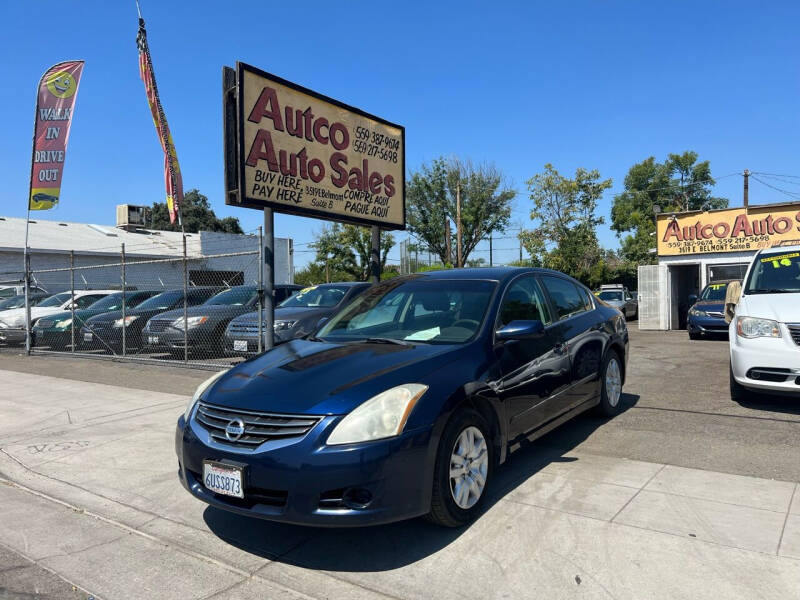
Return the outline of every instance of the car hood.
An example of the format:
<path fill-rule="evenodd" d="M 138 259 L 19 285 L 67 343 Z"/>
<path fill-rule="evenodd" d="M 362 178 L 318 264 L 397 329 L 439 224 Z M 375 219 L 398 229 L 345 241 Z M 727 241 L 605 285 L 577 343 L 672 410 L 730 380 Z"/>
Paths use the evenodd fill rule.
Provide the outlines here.
<path fill-rule="evenodd" d="M 52 315 L 63 311 L 62 307 L 31 307 L 31 318 L 34 319 L 40 318 L 44 316 Z M 0 312 L 0 320 L 10 320 L 25 316 L 25 308 L 18 308 Z"/>
<path fill-rule="evenodd" d="M 786 323 L 800 323 L 800 293 L 784 293 L 782 294 L 755 294 L 742 296 L 736 310 L 737 315 L 770 319 Z"/>
<path fill-rule="evenodd" d="M 724 308 L 724 303 L 718 301 L 710 300 L 699 300 L 691 307 L 699 310 L 715 312 L 723 312 Z"/>
<path fill-rule="evenodd" d="M 347 413 L 376 394 L 401 384 L 424 382 L 426 376 L 463 356 L 463 346 L 424 344 L 405 346 L 387 344 L 315 342 L 297 339 L 281 345 L 262 355 L 234 367 L 218 380 L 204 396 L 205 401 L 222 406 L 290 414 L 326 415 Z"/>
<path fill-rule="evenodd" d="M 232 318 L 242 314 L 253 311 L 253 306 L 245 306 L 241 305 L 237 306 L 223 305 L 198 305 L 187 308 L 187 316 L 203 316 L 223 318 Z M 165 318 L 163 319 L 171 318 L 176 319 L 184 315 L 183 307 L 165 312 L 157 313 L 158 319 Z"/>
<path fill-rule="evenodd" d="M 144 309 L 142 310 L 134 308 L 132 309 L 127 309 L 125 315 L 128 316 L 138 316 L 146 319 L 159 314 L 164 314 L 164 310 L 154 309 Z M 104 312 L 93 317 L 88 320 L 94 322 L 105 321 L 114 321 L 122 318 L 122 313 L 121 309 L 116 311 Z M 182 315 L 182 308 L 181 310 L 181 317 Z"/>
<path fill-rule="evenodd" d="M 304 307 L 287 307 L 285 308 L 275 308 L 274 315 L 275 320 L 303 320 L 317 316 L 320 318 L 327 315 L 336 308 L 328 308 L 316 307 L 312 308 Z M 245 314 L 236 318 L 233 322 L 240 324 L 258 324 L 258 311 Z"/>
<path fill-rule="evenodd" d="M 102 311 L 95 311 L 88 309 L 79 309 L 74 311 L 75 318 L 80 321 L 84 320 L 94 315 L 101 313 Z M 55 321 L 60 321 L 72 318 L 72 311 L 60 311 L 58 312 L 54 312 L 47 315 L 48 319 Z"/>

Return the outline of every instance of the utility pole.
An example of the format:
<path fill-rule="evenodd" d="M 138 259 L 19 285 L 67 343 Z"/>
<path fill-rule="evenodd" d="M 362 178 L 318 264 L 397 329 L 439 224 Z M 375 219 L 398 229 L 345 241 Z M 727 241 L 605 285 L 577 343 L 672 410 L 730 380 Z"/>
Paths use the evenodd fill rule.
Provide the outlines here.
<path fill-rule="evenodd" d="M 519 259 L 520 265 L 522 264 L 523 256 L 523 248 L 521 236 L 522 230 L 520 230 L 519 245 Z"/>
<path fill-rule="evenodd" d="M 380 282 L 381 273 L 380 252 L 380 230 L 378 226 L 372 226 L 371 231 L 371 243 L 370 266 L 370 280 L 374 285 Z"/>
<path fill-rule="evenodd" d="M 456 187 L 456 206 L 457 248 L 457 262 L 456 267 L 459 268 L 463 267 L 462 258 L 462 233 L 461 210 L 460 180 Z"/>
<path fill-rule="evenodd" d="M 749 205 L 749 179 L 750 171 L 746 168 L 743 173 L 743 205 L 746 210 Z"/>
<path fill-rule="evenodd" d="M 445 214 L 445 236 L 446 256 L 445 265 L 452 262 L 451 234 L 449 217 Z"/>
<path fill-rule="evenodd" d="M 490 231 L 489 238 L 489 267 L 493 266 L 493 253 L 492 238 L 492 234 Z"/>

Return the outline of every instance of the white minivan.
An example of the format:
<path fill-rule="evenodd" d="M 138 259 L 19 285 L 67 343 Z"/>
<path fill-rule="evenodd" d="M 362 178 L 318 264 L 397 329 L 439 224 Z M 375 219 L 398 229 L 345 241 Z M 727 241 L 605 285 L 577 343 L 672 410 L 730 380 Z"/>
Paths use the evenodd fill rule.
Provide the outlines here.
<path fill-rule="evenodd" d="M 749 391 L 786 394 L 800 399 L 800 244 L 765 249 L 758 252 L 748 269 L 729 329 L 730 361 L 730 392 L 733 400 L 744 399 Z"/>

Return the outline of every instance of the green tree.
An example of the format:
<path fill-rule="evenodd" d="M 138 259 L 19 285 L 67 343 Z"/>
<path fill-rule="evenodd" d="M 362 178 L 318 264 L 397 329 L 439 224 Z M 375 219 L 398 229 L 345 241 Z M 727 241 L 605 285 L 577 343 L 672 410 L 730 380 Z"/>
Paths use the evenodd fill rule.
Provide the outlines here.
<path fill-rule="evenodd" d="M 316 285 L 330 281 L 334 282 L 341 281 L 351 281 L 355 279 L 349 274 L 342 271 L 334 270 L 330 269 L 330 264 L 327 270 L 325 264 L 315 261 L 308 264 L 304 267 L 296 271 L 294 277 L 294 283 L 305 286 Z"/>
<path fill-rule="evenodd" d="M 350 275 L 354 280 L 365 281 L 370 277 L 369 267 L 371 248 L 371 228 L 334 223 L 329 227 L 325 227 L 311 246 L 316 250 L 316 262 L 323 265 L 327 262 L 330 269 Z M 380 259 L 382 271 L 385 266 L 389 251 L 395 245 L 394 236 L 388 232 L 381 232 L 380 239 Z"/>
<path fill-rule="evenodd" d="M 243 231 L 237 218 L 229 217 L 221 219 L 216 216 L 210 205 L 208 198 L 195 188 L 185 194 L 181 207 L 181 213 L 184 229 L 188 233 L 196 233 L 200 231 L 207 231 L 242 234 Z M 151 208 L 152 229 L 167 231 L 181 231 L 178 222 L 170 223 L 169 214 L 166 204 L 155 202 Z"/>
<path fill-rule="evenodd" d="M 635 264 L 647 264 L 656 262 L 657 256 L 650 250 L 657 245 L 653 236 L 655 231 L 655 214 L 654 209 L 657 205 L 662 212 L 675 212 L 691 210 L 724 208 L 729 204 L 727 199 L 712 196 L 711 191 L 714 184 L 709 161 L 698 162 L 698 154 L 690 150 L 681 154 L 670 154 L 663 163 L 657 163 L 654 157 L 650 157 L 630 168 L 624 180 L 624 191 L 614 197 L 611 214 L 611 227 L 621 239 L 621 254 L 624 259 Z"/>
<path fill-rule="evenodd" d="M 597 203 L 605 190 L 612 186 L 611 179 L 601 180 L 598 170 L 577 169 L 573 179 L 561 175 L 551 164 L 546 164 L 543 172 L 533 176 L 527 183 L 533 205 L 530 216 L 536 227 L 520 232 L 520 240 L 534 263 L 564 272 L 586 282 L 592 279 L 591 273 L 604 258 L 604 251 L 599 245 L 596 234 L 596 227 L 603 222 L 603 218 L 596 216 Z"/>
<path fill-rule="evenodd" d="M 495 166 L 488 164 L 477 165 L 454 158 L 447 160 L 441 157 L 434 160 L 430 165 L 423 163 L 418 171 L 411 173 L 406 186 L 407 224 L 410 232 L 425 243 L 438 255 L 443 264 L 456 264 L 457 199 L 460 195 L 462 243 L 461 268 L 466 264 L 470 254 L 480 241 L 494 231 L 503 232 L 508 225 L 511 215 L 511 203 L 516 194 L 506 183 L 503 175 Z M 453 232 L 448 255 L 447 231 Z"/>

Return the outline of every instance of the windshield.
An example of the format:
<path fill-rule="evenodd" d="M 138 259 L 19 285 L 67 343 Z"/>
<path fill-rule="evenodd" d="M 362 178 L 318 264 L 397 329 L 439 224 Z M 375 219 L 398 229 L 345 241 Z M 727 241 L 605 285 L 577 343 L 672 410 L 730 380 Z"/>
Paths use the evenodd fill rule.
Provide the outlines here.
<path fill-rule="evenodd" d="M 418 342 L 448 344 L 463 343 L 475 336 L 486 315 L 488 304 L 497 283 L 485 281 L 412 279 L 387 284 L 371 288 L 359 296 L 320 330 L 318 337 L 326 341 L 353 341 L 378 338 Z"/>
<path fill-rule="evenodd" d="M 700 297 L 700 301 L 715 301 L 724 302 L 726 297 L 727 287 L 728 283 L 711 283 L 703 291 Z"/>
<path fill-rule="evenodd" d="M 216 305 L 239 306 L 252 304 L 257 298 L 257 290 L 254 288 L 244 288 L 238 287 L 226 290 L 212 297 L 203 304 L 208 305 Z"/>
<path fill-rule="evenodd" d="M 108 295 L 90 305 L 88 308 L 92 310 L 103 310 L 112 311 L 122 309 L 122 300 L 123 296 L 121 292 Z"/>
<path fill-rule="evenodd" d="M 343 299 L 347 292 L 348 287 L 342 286 L 335 286 L 322 285 L 305 288 L 287 299 L 278 306 L 283 307 L 306 307 L 310 308 L 329 307 L 334 307 Z"/>
<path fill-rule="evenodd" d="M 0 310 L 6 310 L 23 307 L 25 306 L 25 298 L 24 294 L 19 296 L 16 296 L 2 300 L 0 300 Z M 31 298 L 31 303 L 35 305 L 36 303 L 36 298 Z"/>
<path fill-rule="evenodd" d="M 762 254 L 757 257 L 751 270 L 745 290 L 745 294 L 774 293 L 795 293 L 800 292 L 800 251 Z"/>
<path fill-rule="evenodd" d="M 146 300 L 137 306 L 137 309 L 146 310 L 166 310 L 172 307 L 178 300 L 182 299 L 182 292 L 175 291 L 161 293 Z"/>
<path fill-rule="evenodd" d="M 41 307 L 56 307 L 61 305 L 69 299 L 70 299 L 70 292 L 63 293 L 57 294 L 48 298 L 42 302 L 37 306 Z"/>
<path fill-rule="evenodd" d="M 623 292 L 619 291 L 602 291 L 596 296 L 600 299 L 606 301 L 623 301 Z"/>

